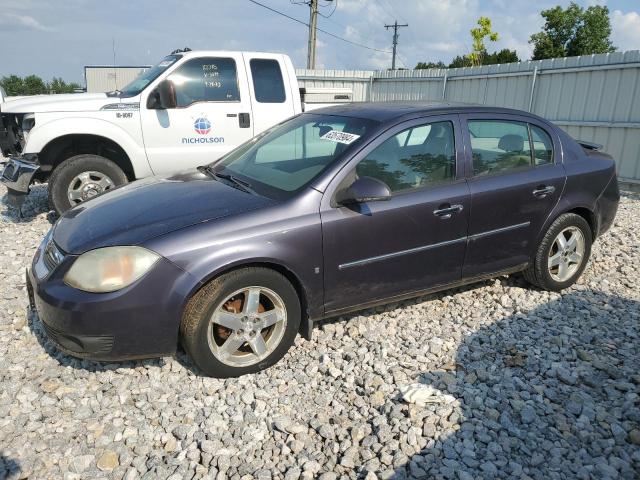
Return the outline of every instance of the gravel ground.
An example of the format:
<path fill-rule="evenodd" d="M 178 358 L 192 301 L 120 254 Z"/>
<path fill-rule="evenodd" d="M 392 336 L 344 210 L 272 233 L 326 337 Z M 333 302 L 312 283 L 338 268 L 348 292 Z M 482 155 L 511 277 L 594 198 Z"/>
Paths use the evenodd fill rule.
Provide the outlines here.
<path fill-rule="evenodd" d="M 516 275 L 328 321 L 317 327 L 311 343 L 299 339 L 284 360 L 266 372 L 226 381 L 202 377 L 184 355 L 151 361 L 105 364 L 77 360 L 56 352 L 46 339 L 36 314 L 28 311 L 23 272 L 53 218 L 47 213 L 45 187 L 37 187 L 25 206 L 22 220 L 0 206 L 0 478 L 230 478 L 234 479 L 307 478 L 439 478 L 465 480 L 482 478 L 569 479 L 640 478 L 640 331 L 640 196 L 624 196 L 614 228 L 596 243 L 591 261 L 579 284 L 560 295 L 531 289 Z M 401 388 L 415 383 L 433 388 L 432 402 L 422 405 L 402 401 Z"/>

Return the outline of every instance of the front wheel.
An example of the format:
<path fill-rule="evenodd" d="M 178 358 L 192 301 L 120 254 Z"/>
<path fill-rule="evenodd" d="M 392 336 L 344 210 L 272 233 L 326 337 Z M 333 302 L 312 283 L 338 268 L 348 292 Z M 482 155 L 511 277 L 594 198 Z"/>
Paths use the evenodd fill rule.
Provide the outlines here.
<path fill-rule="evenodd" d="M 295 289 L 283 275 L 271 269 L 252 267 L 230 272 L 214 279 L 191 298 L 185 310 L 180 327 L 181 341 L 186 351 L 196 364 L 208 375 L 221 378 L 235 377 L 265 369 L 281 359 L 293 343 L 299 328 L 301 316 L 300 300 Z"/>
<path fill-rule="evenodd" d="M 59 215 L 81 203 L 97 196 L 127 182 L 127 177 L 120 167 L 111 160 L 97 155 L 87 154 L 81 154 L 69 158 L 55 168 L 49 179 L 49 203 Z"/>
<path fill-rule="evenodd" d="M 533 262 L 524 273 L 525 279 L 531 283 L 546 290 L 557 291 L 567 288 L 575 283 L 584 270 L 591 253 L 592 239 L 591 228 L 584 218 L 576 214 L 566 213 L 557 218 L 550 227 L 540 243 Z"/>

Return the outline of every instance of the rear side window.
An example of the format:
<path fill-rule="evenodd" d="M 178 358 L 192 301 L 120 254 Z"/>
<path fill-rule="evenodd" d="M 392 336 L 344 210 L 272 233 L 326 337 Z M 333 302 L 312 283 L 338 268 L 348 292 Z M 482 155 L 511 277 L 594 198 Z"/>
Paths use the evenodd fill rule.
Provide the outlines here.
<path fill-rule="evenodd" d="M 540 128 L 534 125 L 530 125 L 534 154 L 535 166 L 553 163 L 553 144 L 551 139 L 547 132 Z"/>
<path fill-rule="evenodd" d="M 286 94 L 281 69 L 277 60 L 269 59 L 251 59 L 250 66 L 255 94 L 257 102 L 264 103 L 283 103 L 286 99 Z"/>
<path fill-rule="evenodd" d="M 177 107 L 186 107 L 194 103 L 207 101 L 218 102 L 234 102 L 240 100 L 237 78 L 236 62 L 231 58 L 223 58 L 203 57 L 190 60 L 178 68 L 168 77 L 175 86 L 177 103 Z"/>
<path fill-rule="evenodd" d="M 471 141 L 473 164 L 473 172 L 474 176 L 504 173 L 530 167 L 532 166 L 532 157 L 527 123 L 511 121 L 477 120 L 469 120 L 468 125 Z"/>
<path fill-rule="evenodd" d="M 356 170 L 358 177 L 368 176 L 385 182 L 394 193 L 438 184 L 453 181 L 456 174 L 455 161 L 455 149 L 453 123 L 444 121 L 417 126 L 403 131 L 389 138 L 371 152 L 357 165 Z"/>

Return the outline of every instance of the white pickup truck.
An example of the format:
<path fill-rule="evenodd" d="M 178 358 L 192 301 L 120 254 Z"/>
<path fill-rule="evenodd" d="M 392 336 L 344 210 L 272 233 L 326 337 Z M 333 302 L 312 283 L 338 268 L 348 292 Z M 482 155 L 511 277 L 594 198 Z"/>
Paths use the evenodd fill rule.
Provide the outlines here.
<path fill-rule="evenodd" d="M 169 173 L 209 163 L 273 125 L 301 112 L 303 105 L 293 64 L 288 56 L 281 54 L 220 51 L 191 51 L 187 49 L 173 52 L 122 89 L 112 92 L 38 96 L 19 99 L 0 104 L 0 150 L 8 158 L 1 179 L 8 189 L 9 205 L 20 207 L 33 182 L 49 182 L 49 203 L 59 213 L 119 185 L 148 176 Z M 335 91 L 333 104 L 352 100 L 350 91 Z"/>

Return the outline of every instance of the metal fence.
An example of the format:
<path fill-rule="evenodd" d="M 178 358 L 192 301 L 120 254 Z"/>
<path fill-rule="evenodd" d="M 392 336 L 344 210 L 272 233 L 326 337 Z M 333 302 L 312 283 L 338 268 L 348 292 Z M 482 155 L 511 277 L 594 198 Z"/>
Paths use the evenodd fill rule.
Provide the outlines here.
<path fill-rule="evenodd" d="M 297 70 L 300 87 L 347 87 L 352 89 L 354 101 L 441 100 L 485 104 L 527 110 L 549 119 L 564 129 L 575 138 L 603 144 L 606 151 L 616 158 L 620 180 L 632 183 L 640 183 L 640 50 L 607 54 L 562 58 L 497 65 L 451 69 L 383 71 Z"/>

